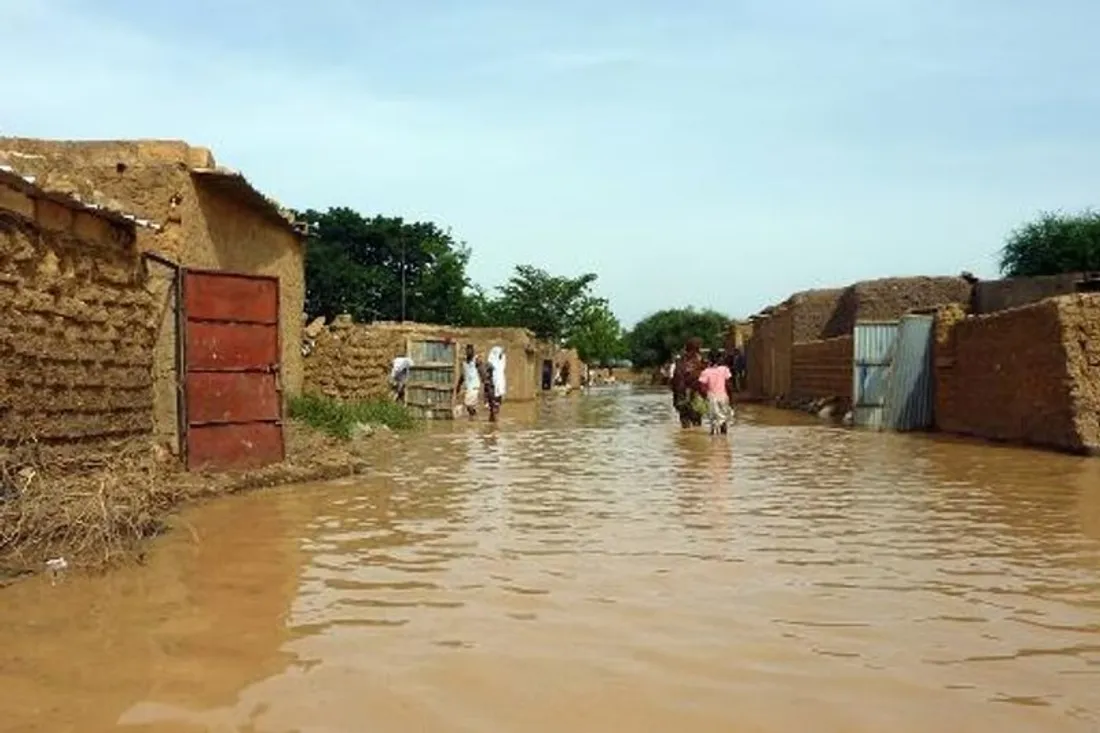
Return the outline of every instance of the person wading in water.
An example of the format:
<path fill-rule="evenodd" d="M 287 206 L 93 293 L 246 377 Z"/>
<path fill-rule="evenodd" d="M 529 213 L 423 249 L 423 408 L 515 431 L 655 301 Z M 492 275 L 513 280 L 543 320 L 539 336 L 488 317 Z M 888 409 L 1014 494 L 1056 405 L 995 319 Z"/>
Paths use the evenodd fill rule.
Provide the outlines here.
<path fill-rule="evenodd" d="M 489 409 L 489 418 L 492 423 L 497 421 L 501 403 L 506 392 L 506 357 L 503 347 L 495 346 L 490 350 L 487 360 L 485 387 L 486 397 Z"/>
<path fill-rule="evenodd" d="M 679 414 L 681 426 L 687 428 L 700 425 L 708 407 L 699 384 L 699 378 L 705 366 L 701 356 L 702 341 L 698 338 L 692 338 L 687 341 L 683 356 L 677 363 L 674 370 L 671 386 L 673 394 L 673 404 Z"/>
<path fill-rule="evenodd" d="M 482 386 L 484 382 L 481 365 L 476 358 L 473 344 L 468 344 L 465 350 L 465 357 L 455 389 L 456 399 L 460 392 L 463 393 L 463 405 L 470 420 L 476 417 L 478 406 L 482 398 Z"/>
<path fill-rule="evenodd" d="M 729 368 L 722 363 L 722 356 L 714 351 L 710 357 L 710 365 L 703 370 L 698 380 L 705 393 L 708 406 L 707 418 L 709 422 L 711 435 L 720 434 L 727 435 L 732 413 L 729 397 L 729 386 L 732 380 L 732 374 Z"/>

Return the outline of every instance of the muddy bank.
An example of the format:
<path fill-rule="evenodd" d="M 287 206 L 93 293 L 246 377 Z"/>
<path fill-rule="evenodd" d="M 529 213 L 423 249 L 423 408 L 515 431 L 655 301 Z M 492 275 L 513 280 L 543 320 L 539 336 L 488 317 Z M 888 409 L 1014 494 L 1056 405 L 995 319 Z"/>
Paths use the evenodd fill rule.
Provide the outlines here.
<path fill-rule="evenodd" d="M 220 474 L 186 473 L 172 456 L 147 444 L 117 446 L 114 451 L 90 457 L 42 459 L 29 450 L 0 458 L 0 586 L 18 577 L 46 570 L 48 560 L 62 557 L 69 568 L 97 571 L 120 564 L 144 559 L 144 540 L 165 531 L 172 513 L 190 502 L 251 489 L 337 478 L 364 472 L 366 450 L 377 441 L 394 439 L 388 431 L 380 431 L 369 437 L 344 442 L 292 421 L 286 424 L 287 461 L 256 470 Z"/>

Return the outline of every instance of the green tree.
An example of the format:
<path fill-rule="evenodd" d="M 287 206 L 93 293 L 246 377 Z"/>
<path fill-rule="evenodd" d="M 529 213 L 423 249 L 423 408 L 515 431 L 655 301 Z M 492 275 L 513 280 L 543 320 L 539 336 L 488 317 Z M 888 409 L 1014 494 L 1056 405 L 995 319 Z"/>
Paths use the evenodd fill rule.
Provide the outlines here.
<path fill-rule="evenodd" d="M 631 360 L 637 367 L 651 367 L 667 363 L 675 354 L 682 350 L 687 340 L 694 337 L 702 339 L 706 348 L 721 349 L 731 321 L 729 317 L 713 310 L 698 310 L 688 308 L 663 310 L 652 314 L 635 325 L 626 338 Z"/>
<path fill-rule="evenodd" d="M 604 299 L 592 298 L 582 306 L 576 323 L 572 327 L 567 346 L 576 349 L 581 360 L 592 365 L 606 365 L 625 356 L 622 326 Z"/>
<path fill-rule="evenodd" d="M 1071 272 L 1100 270 L 1100 214 L 1092 211 L 1086 211 L 1080 214 L 1044 213 L 1037 219 L 1013 231 L 1009 236 L 1001 253 L 1000 267 L 1003 274 L 1010 277 L 1052 275 Z"/>
<path fill-rule="evenodd" d="M 596 274 L 588 273 L 573 278 L 551 275 L 544 270 L 528 265 L 519 265 L 508 282 L 499 289 L 500 296 L 487 307 L 486 315 L 496 320 L 493 325 L 515 326 L 530 329 L 538 338 L 560 343 L 566 341 L 571 337 L 582 317 L 592 305 L 591 287 L 597 278 Z"/>
<path fill-rule="evenodd" d="M 405 320 L 466 325 L 463 319 L 478 317 L 476 299 L 466 273 L 470 255 L 468 248 L 432 222 L 406 222 L 399 217 L 375 216 L 369 220 L 350 208 L 336 207 L 324 212 L 309 210 L 297 216 L 310 223 L 312 232 L 307 244 L 306 263 L 306 312 L 311 316 L 323 315 L 329 318 L 346 311 L 359 321 L 398 320 L 402 317 L 402 269 L 404 273 Z"/>

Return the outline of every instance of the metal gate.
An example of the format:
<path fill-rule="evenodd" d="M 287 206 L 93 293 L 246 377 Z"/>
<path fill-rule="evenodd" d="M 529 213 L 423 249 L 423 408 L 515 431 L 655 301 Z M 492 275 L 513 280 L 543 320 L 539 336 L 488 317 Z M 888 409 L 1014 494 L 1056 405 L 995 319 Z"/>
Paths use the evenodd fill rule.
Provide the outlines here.
<path fill-rule="evenodd" d="M 884 420 L 885 426 L 898 431 L 920 430 L 930 428 L 934 422 L 933 405 L 933 376 L 932 345 L 934 318 L 929 315 L 907 315 L 901 318 L 897 333 L 894 357 L 890 373 L 886 398 Z"/>
<path fill-rule="evenodd" d="M 898 321 L 857 322 L 854 328 L 853 391 L 853 424 L 875 429 L 916 430 L 930 427 L 934 422 L 933 408 L 932 347 L 934 317 L 923 315 L 906 315 Z"/>
<path fill-rule="evenodd" d="M 454 393 L 456 382 L 456 348 L 454 343 L 442 340 L 407 340 L 406 353 L 413 363 L 406 382 L 405 402 L 410 409 L 425 419 L 454 419 Z"/>
<path fill-rule="evenodd" d="M 187 468 L 218 470 L 256 467 L 280 461 L 285 457 L 280 374 L 279 291 L 277 278 L 212 271 L 182 270 L 181 320 L 183 345 L 184 397 L 182 407 L 183 442 Z"/>
<path fill-rule="evenodd" d="M 896 321 L 882 322 L 865 321 L 854 324 L 853 336 L 853 423 L 859 426 L 880 429 L 885 427 L 884 410 L 891 366 L 893 361 L 898 325 Z"/>

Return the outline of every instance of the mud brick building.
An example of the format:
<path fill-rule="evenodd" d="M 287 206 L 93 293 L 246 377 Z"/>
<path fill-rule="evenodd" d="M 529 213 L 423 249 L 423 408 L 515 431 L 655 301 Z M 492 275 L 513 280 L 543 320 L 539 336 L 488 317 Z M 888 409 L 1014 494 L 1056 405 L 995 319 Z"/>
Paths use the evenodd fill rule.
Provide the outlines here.
<path fill-rule="evenodd" d="M 158 316 L 155 300 L 146 287 L 148 279 L 136 242 L 138 228 L 155 233 L 155 225 L 46 190 L 6 167 L 0 167 L 0 453 L 32 444 L 36 451 L 103 450 L 115 441 L 150 436 L 153 430 L 153 385 L 151 371 Z"/>
<path fill-rule="evenodd" d="M 522 401 L 534 400 L 541 393 L 541 370 L 544 360 L 556 365 L 569 361 L 571 386 L 578 387 L 581 375 L 580 363 L 575 351 L 558 349 L 552 345 L 537 340 L 530 331 L 518 328 L 462 328 L 432 324 L 385 322 L 361 324 L 342 316 L 329 325 L 313 324 L 307 328 L 308 341 L 305 360 L 305 391 L 344 400 L 367 400 L 387 397 L 390 393 L 388 379 L 392 361 L 397 356 L 412 355 L 415 363 L 422 366 L 426 360 L 421 354 L 435 350 L 437 354 L 426 359 L 437 363 L 435 367 L 415 368 L 409 383 L 421 382 L 435 377 L 442 398 L 452 393 L 457 375 L 457 361 L 466 345 L 470 343 L 483 358 L 493 346 L 502 346 L 506 354 L 507 401 Z M 439 345 L 436 350 L 425 345 Z"/>
<path fill-rule="evenodd" d="M 304 289 L 304 231 L 285 210 L 255 189 L 241 174 L 218 166 L 211 151 L 179 141 L 59 141 L 0 137 L 0 162 L 34 178 L 45 188 L 67 193 L 159 222 L 159 229 L 138 231 L 137 246 L 146 256 L 152 294 L 159 314 L 153 360 L 154 424 L 157 437 L 174 449 L 183 449 L 189 459 L 205 455 L 209 464 L 264 463 L 282 457 L 281 415 L 284 396 L 302 390 L 303 374 L 300 334 Z"/>

